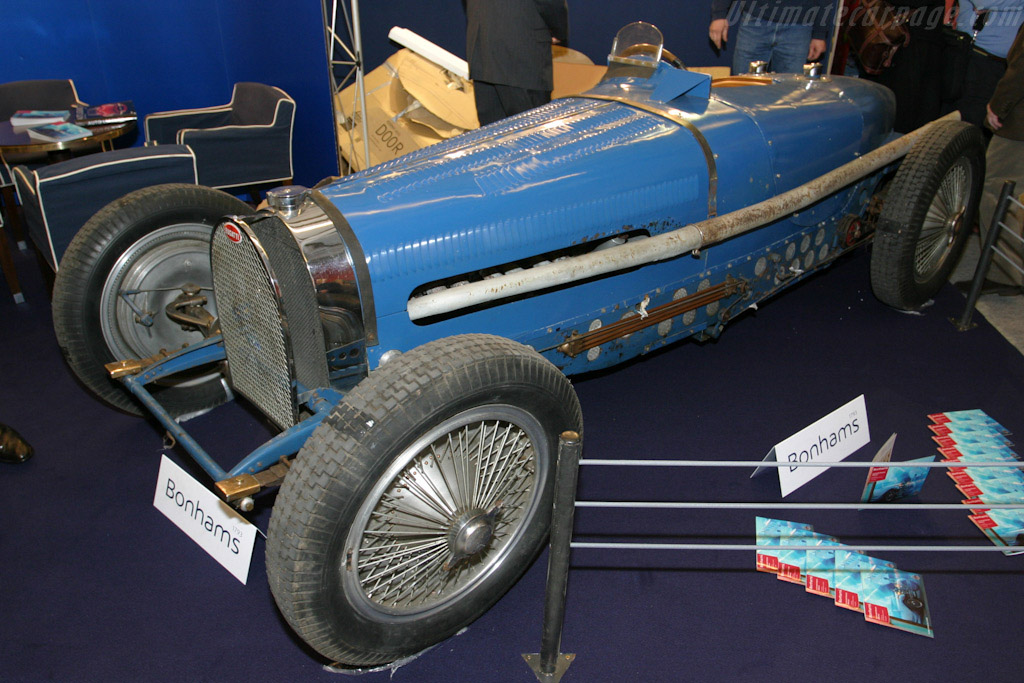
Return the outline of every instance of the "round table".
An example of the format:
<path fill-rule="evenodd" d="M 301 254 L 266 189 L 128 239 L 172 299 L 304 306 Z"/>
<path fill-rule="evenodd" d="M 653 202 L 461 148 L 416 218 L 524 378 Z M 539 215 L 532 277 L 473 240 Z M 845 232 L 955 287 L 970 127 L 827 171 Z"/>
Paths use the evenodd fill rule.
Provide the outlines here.
<path fill-rule="evenodd" d="M 91 127 L 92 135 L 87 137 L 63 142 L 39 140 L 30 136 L 25 128 L 19 127 L 16 131 L 9 120 L 0 121 L 0 162 L 12 165 L 18 163 L 23 155 L 28 157 L 43 156 L 48 164 L 71 158 L 76 150 L 86 150 L 99 144 L 101 151 L 109 151 L 113 149 L 112 141 L 136 129 L 136 120 L 108 125 Z M 16 198 L 13 184 L 3 184 L 0 176 L 0 209 L 9 224 L 20 249 L 26 250 L 27 246 L 19 215 L 16 209 Z M 9 263 L 5 264 L 4 272 L 14 272 Z M 74 123 L 74 113 L 70 122 Z"/>
<path fill-rule="evenodd" d="M 71 151 L 88 147 L 100 143 L 101 148 L 106 151 L 112 149 L 111 141 L 134 130 L 137 122 L 133 121 L 115 124 L 91 127 L 92 136 L 63 142 L 39 140 L 30 136 L 25 128 L 15 129 L 9 120 L 0 122 L 0 153 L 27 153 L 32 154 Z"/>

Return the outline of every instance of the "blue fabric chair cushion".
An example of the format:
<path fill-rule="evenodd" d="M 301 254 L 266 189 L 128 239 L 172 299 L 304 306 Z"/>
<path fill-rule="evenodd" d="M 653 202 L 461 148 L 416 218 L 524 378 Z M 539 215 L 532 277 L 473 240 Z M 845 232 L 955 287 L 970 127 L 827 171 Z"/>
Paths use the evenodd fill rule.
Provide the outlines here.
<path fill-rule="evenodd" d="M 210 108 L 160 112 L 148 115 L 144 121 L 147 143 L 165 144 L 169 142 L 188 145 L 196 155 L 199 184 L 216 188 L 245 188 L 269 183 L 290 181 L 293 176 L 292 153 L 292 131 L 294 123 L 295 103 L 282 89 L 259 83 L 240 82 L 235 84 L 231 100 L 228 104 Z"/>
<path fill-rule="evenodd" d="M 63 253 L 79 229 L 98 211 L 109 203 L 135 190 L 164 183 L 196 183 L 197 177 L 194 153 L 185 145 L 162 145 L 153 147 L 137 147 L 94 154 L 35 169 L 19 166 L 14 168 L 14 178 L 21 196 L 28 234 L 52 268 L 56 271 Z"/>
<path fill-rule="evenodd" d="M 211 129 L 186 129 L 179 131 L 178 143 L 191 147 L 196 155 L 199 183 L 214 188 L 246 187 L 269 182 L 282 182 L 292 179 L 291 134 L 290 128 L 277 128 L 269 126 L 229 126 Z"/>
<path fill-rule="evenodd" d="M 186 128 L 213 128 L 230 125 L 232 121 L 231 108 L 227 105 L 223 107 L 165 112 L 160 112 L 147 115 L 144 120 L 145 137 L 148 144 L 176 144 L 179 130 Z"/>

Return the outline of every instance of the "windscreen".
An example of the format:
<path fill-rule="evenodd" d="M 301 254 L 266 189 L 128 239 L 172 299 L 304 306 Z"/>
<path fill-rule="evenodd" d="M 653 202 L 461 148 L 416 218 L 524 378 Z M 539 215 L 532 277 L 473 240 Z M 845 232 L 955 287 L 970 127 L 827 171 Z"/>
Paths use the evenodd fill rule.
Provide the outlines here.
<path fill-rule="evenodd" d="M 610 63 L 622 63 L 641 66 L 657 67 L 662 55 L 663 45 L 663 36 L 658 28 L 648 22 L 634 22 L 620 29 L 613 42 L 612 49 L 608 59 Z"/>

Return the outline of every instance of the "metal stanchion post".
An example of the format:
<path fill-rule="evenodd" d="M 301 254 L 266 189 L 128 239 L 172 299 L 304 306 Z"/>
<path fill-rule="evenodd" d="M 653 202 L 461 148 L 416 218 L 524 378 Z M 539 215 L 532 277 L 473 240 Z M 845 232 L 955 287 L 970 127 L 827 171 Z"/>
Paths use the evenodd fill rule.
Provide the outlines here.
<path fill-rule="evenodd" d="M 565 612 L 565 600 L 574 514 L 579 461 L 582 445 L 579 435 L 571 430 L 560 435 L 554 487 L 554 497 L 549 547 L 549 557 L 546 589 L 544 618 L 540 653 L 522 655 L 541 683 L 558 683 L 576 655 L 560 653 L 561 636 Z"/>
<path fill-rule="evenodd" d="M 954 321 L 958 331 L 965 331 L 973 326 L 970 321 L 978 298 L 983 287 L 985 278 L 991 264 L 994 246 L 999 234 L 1002 230 L 1001 223 L 1006 214 L 1010 196 L 1014 191 L 1016 182 L 1007 180 L 1004 184 L 992 219 L 992 223 L 981 250 L 979 261 L 972 282 L 964 312 L 960 320 Z"/>

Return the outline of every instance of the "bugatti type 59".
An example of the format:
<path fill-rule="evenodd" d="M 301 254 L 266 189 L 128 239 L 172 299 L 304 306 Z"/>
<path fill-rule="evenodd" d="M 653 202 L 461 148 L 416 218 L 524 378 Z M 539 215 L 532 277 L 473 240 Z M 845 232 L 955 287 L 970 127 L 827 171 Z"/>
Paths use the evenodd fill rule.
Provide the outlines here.
<path fill-rule="evenodd" d="M 62 261 L 54 293 L 55 330 L 71 369 L 97 395 L 120 409 L 155 414 L 209 475 L 218 494 L 246 510 L 265 488 L 279 486 L 267 539 L 266 564 L 273 595 L 292 628 L 325 657 L 359 667 L 385 663 L 413 654 L 457 632 L 493 604 L 533 560 L 545 539 L 559 433 L 583 429 L 581 410 L 566 376 L 611 366 L 682 339 L 716 337 L 733 317 L 872 240 L 871 281 L 877 297 L 892 306 L 909 310 L 923 305 L 945 281 L 974 220 L 984 168 L 983 142 L 977 130 L 957 121 L 940 121 L 905 136 L 892 134 L 893 94 L 872 82 L 844 77 L 764 74 L 717 79 L 686 70 L 661 45 L 660 34 L 650 25 L 630 25 L 617 36 L 605 79 L 590 90 L 308 190 L 292 187 L 272 192 L 271 208 L 255 211 L 232 196 L 197 186 L 175 185 L 143 189 L 101 210 L 78 234 Z M 181 420 L 233 396 L 252 403 L 280 432 L 226 472 L 186 433 Z"/>

